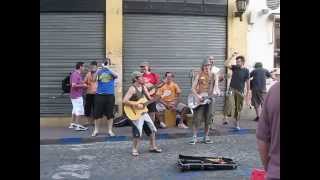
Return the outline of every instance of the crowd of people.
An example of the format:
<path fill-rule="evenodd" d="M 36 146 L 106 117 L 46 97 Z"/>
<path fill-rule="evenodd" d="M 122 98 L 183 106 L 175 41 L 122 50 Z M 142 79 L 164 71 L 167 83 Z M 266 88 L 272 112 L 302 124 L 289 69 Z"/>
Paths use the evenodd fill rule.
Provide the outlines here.
<path fill-rule="evenodd" d="M 174 80 L 175 72 L 165 72 L 162 81 L 159 74 L 152 72 L 151 65 L 147 62 L 140 63 L 140 71 L 136 71 L 132 72 L 131 77 L 132 83 L 125 94 L 122 101 L 125 106 L 129 107 L 138 112 L 146 108 L 148 110 L 142 113 L 138 118 L 130 121 L 132 128 L 133 140 L 132 155 L 136 156 L 139 155 L 139 142 L 143 132 L 150 137 L 150 152 L 161 153 L 162 151 L 156 144 L 156 136 L 157 128 L 156 123 L 161 128 L 167 128 L 163 113 L 167 110 L 176 112 L 177 124 L 178 128 L 187 128 L 192 127 L 193 136 L 189 143 L 194 144 L 201 142 L 207 144 L 214 143 L 209 137 L 210 126 L 213 122 L 215 114 L 215 98 L 222 95 L 222 93 L 219 88 L 219 83 L 223 82 L 224 76 L 221 71 L 215 64 L 215 60 L 213 56 L 208 56 L 202 62 L 199 72 L 195 75 L 190 89 L 190 93 L 195 101 L 196 107 L 191 107 L 189 103 L 183 103 L 180 98 L 182 92 L 178 83 Z M 257 136 L 258 142 L 258 147 L 265 169 L 272 172 L 270 178 L 278 178 L 280 139 L 279 131 L 280 125 L 279 89 L 280 87 L 280 70 L 270 72 L 263 68 L 262 62 L 257 62 L 254 66 L 254 70 L 250 72 L 245 65 L 245 57 L 235 52 L 225 62 L 225 67 L 232 71 L 231 81 L 227 86 L 225 94 L 225 103 L 223 125 L 230 123 L 228 117 L 233 116 L 235 129 L 240 131 L 240 115 L 245 103 L 249 106 L 254 106 L 256 113 L 256 118 L 253 120 L 258 122 Z M 73 108 L 72 111 L 72 121 L 69 127 L 79 131 L 89 129 L 78 122 L 83 115 L 87 118 L 89 124 L 94 124 L 94 130 L 91 136 L 97 136 L 100 132 L 100 124 L 105 119 L 107 123 L 109 136 L 115 136 L 112 130 L 114 114 L 115 96 L 115 79 L 120 76 L 110 68 L 111 60 L 105 57 L 100 67 L 96 61 L 90 63 L 89 71 L 83 79 L 81 74 L 84 72 L 84 62 L 78 62 L 75 69 L 70 76 L 70 86 L 71 84 L 70 96 Z M 278 82 L 270 88 L 270 92 L 267 95 L 266 79 L 271 78 Z M 198 130 L 203 122 L 205 133 L 201 139 L 197 138 Z M 193 115 L 192 123 L 188 124 L 186 115 L 191 112 Z M 147 98 L 148 104 L 138 103 L 141 98 Z M 85 104 L 83 101 L 83 94 L 85 90 Z"/>

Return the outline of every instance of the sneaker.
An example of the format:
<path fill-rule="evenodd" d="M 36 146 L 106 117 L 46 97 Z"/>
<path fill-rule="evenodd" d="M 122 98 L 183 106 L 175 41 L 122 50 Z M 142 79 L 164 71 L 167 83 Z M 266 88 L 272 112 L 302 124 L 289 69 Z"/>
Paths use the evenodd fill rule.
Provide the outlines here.
<path fill-rule="evenodd" d="M 198 142 L 197 137 L 192 137 L 192 140 L 188 142 L 190 143 L 188 144 L 194 145 Z"/>
<path fill-rule="evenodd" d="M 239 127 L 240 122 L 238 121 L 236 121 L 235 127 L 237 128 L 235 129 L 239 131 L 240 129 L 240 125 Z"/>
<path fill-rule="evenodd" d="M 83 131 L 88 130 L 88 128 L 81 125 L 76 125 L 78 126 L 74 129 L 77 131 Z"/>
<path fill-rule="evenodd" d="M 178 124 L 178 128 L 187 129 L 189 127 L 182 123 L 180 124 Z"/>
<path fill-rule="evenodd" d="M 91 136 L 94 137 L 98 135 L 99 134 L 98 131 L 94 130 L 94 131 Z"/>
<path fill-rule="evenodd" d="M 164 124 L 166 123 L 160 122 L 160 128 L 165 128 L 168 127 Z"/>
<path fill-rule="evenodd" d="M 116 135 L 112 132 L 108 132 L 108 135 L 112 137 Z"/>
<path fill-rule="evenodd" d="M 69 127 L 67 128 L 72 129 L 77 127 L 77 124 L 74 123 L 70 123 Z"/>

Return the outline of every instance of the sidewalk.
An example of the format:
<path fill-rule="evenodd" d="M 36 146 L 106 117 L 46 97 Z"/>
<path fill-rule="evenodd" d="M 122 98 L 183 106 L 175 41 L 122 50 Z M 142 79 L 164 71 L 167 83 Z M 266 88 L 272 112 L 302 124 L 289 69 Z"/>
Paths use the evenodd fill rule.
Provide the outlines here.
<path fill-rule="evenodd" d="M 115 141 L 128 141 L 132 139 L 132 131 L 131 127 L 114 127 L 113 130 L 116 136 L 110 137 L 106 134 L 100 134 L 95 137 L 90 137 L 93 131 L 93 127 L 89 125 L 89 130 L 85 131 L 76 131 L 67 127 L 63 128 L 40 128 L 40 145 L 53 144 L 69 144 L 90 143 L 94 142 Z M 241 134 L 256 133 L 256 128 L 257 122 L 252 121 L 255 116 L 251 113 L 245 115 L 240 121 L 240 127 L 242 128 L 239 132 L 233 128 L 233 122 L 230 120 L 228 125 L 222 125 L 222 116 L 217 116 L 214 125 L 214 129 L 210 131 L 210 135 L 215 136 L 235 134 Z M 169 139 L 185 137 L 192 137 L 191 128 L 186 129 L 172 128 L 167 128 L 165 129 L 158 129 L 157 135 L 157 139 Z M 203 136 L 204 132 L 202 128 L 198 136 Z M 144 134 L 142 139 L 148 139 Z"/>

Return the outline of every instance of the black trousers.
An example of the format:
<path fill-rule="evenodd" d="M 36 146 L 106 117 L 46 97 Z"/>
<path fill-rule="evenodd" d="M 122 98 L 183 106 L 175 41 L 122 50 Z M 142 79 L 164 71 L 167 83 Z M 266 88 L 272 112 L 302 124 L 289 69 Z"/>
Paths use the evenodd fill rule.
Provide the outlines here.
<path fill-rule="evenodd" d="M 86 94 L 85 102 L 85 106 L 84 108 L 85 112 L 85 116 L 89 117 L 93 115 L 94 104 L 95 94 Z"/>

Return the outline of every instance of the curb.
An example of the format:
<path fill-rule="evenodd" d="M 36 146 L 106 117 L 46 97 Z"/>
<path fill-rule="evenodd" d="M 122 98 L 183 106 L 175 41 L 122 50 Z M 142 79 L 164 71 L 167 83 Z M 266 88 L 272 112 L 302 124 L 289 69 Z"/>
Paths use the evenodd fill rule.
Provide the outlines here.
<path fill-rule="evenodd" d="M 71 144 L 82 144 L 98 142 L 113 142 L 130 141 L 132 140 L 132 136 L 116 136 L 112 137 L 103 135 L 105 136 L 91 137 L 67 137 L 55 139 L 40 139 L 40 145 L 49 145 L 58 144 L 62 145 Z M 215 129 L 211 131 L 209 135 L 212 136 L 216 136 L 235 135 L 254 134 L 256 133 L 256 129 L 244 129 L 238 130 L 232 129 L 222 132 Z M 160 133 L 156 135 L 156 139 L 159 140 L 173 139 L 180 138 L 191 137 L 193 133 L 189 132 L 187 133 Z M 203 130 L 198 133 L 199 137 L 204 135 L 204 134 Z M 147 136 L 143 136 L 142 139 L 144 140 L 148 140 Z"/>

